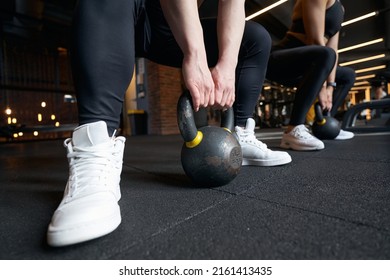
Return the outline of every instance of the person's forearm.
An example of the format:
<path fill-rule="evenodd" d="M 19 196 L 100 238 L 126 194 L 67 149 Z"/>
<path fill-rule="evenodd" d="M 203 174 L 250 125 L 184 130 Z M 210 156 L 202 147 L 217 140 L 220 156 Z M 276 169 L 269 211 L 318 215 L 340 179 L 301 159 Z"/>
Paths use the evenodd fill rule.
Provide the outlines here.
<path fill-rule="evenodd" d="M 336 76 L 336 71 L 338 63 L 338 47 L 339 37 L 339 33 L 336 33 L 334 36 L 329 39 L 326 45 L 326 46 L 331 48 L 335 51 L 336 55 L 336 58 L 334 66 L 329 76 L 328 77 L 327 82 L 335 82 Z"/>
<path fill-rule="evenodd" d="M 204 46 L 203 33 L 198 13 L 198 0 L 160 0 L 164 15 L 170 27 L 177 42 L 185 56 L 192 55 L 199 57 L 200 56 L 206 57 Z"/>
<path fill-rule="evenodd" d="M 239 50 L 241 43 L 245 25 L 245 15 L 244 0 L 219 0 L 218 21 L 218 26 L 219 62 L 230 65 L 235 68 L 237 63 Z"/>

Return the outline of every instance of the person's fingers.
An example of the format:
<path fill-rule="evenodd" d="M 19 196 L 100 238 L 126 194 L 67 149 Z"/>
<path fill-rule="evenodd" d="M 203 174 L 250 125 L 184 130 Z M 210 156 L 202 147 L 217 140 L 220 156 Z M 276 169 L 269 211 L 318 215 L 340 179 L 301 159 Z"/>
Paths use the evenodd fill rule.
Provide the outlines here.
<path fill-rule="evenodd" d="M 188 86 L 188 89 L 190 93 L 192 98 L 192 102 L 193 108 L 195 112 L 199 111 L 200 105 L 201 107 L 204 102 L 203 99 L 204 97 L 201 93 L 200 95 L 198 88 L 193 86 L 194 87 Z"/>
<path fill-rule="evenodd" d="M 215 90 L 211 90 L 209 97 L 208 107 L 209 106 L 213 106 L 215 103 L 216 94 Z"/>
<path fill-rule="evenodd" d="M 210 84 L 212 85 L 206 85 L 203 91 L 204 97 L 204 103 L 202 105 L 203 107 L 207 107 L 213 104 L 214 104 L 215 100 L 214 85 L 215 84 Z"/>
<path fill-rule="evenodd" d="M 234 89 L 230 92 L 229 97 L 226 104 L 228 107 L 232 107 L 234 103 L 235 99 L 235 91 Z"/>

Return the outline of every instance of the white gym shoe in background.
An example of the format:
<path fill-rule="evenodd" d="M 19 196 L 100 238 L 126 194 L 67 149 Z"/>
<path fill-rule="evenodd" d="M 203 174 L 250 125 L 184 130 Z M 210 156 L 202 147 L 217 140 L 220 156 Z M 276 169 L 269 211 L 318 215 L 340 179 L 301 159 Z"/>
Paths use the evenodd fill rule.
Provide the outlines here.
<path fill-rule="evenodd" d="M 120 209 L 118 203 L 121 195 L 119 186 L 122 167 L 125 137 L 109 137 L 105 121 L 100 121 L 80 126 L 75 129 L 72 138 L 66 139 L 64 145 L 67 149 L 67 155 L 69 163 L 69 177 L 61 203 L 55 212 L 48 228 L 47 239 L 48 244 L 52 246 L 65 246 L 97 238 L 110 233 L 118 227 L 121 221 Z"/>
<path fill-rule="evenodd" d="M 238 140 L 241 146 L 242 150 L 243 158 L 242 165 L 270 166 L 274 166 L 286 164 L 292 162 L 291 156 L 287 152 L 279 151 L 273 151 L 267 148 L 267 145 L 258 140 L 254 134 L 255 122 L 253 119 L 249 118 L 246 123 L 246 127 L 242 128 L 238 126 L 235 127 L 235 133 Z"/>
<path fill-rule="evenodd" d="M 281 144 L 280 147 L 287 149 L 291 149 L 299 151 L 303 151 L 318 150 L 324 149 L 324 143 L 320 140 L 311 134 L 306 126 L 303 124 L 295 127 L 288 133 L 283 133 Z"/>
<path fill-rule="evenodd" d="M 336 140 L 345 140 L 352 139 L 354 137 L 354 133 L 349 131 L 347 131 L 340 129 L 340 131 L 338 135 L 335 139 Z"/>

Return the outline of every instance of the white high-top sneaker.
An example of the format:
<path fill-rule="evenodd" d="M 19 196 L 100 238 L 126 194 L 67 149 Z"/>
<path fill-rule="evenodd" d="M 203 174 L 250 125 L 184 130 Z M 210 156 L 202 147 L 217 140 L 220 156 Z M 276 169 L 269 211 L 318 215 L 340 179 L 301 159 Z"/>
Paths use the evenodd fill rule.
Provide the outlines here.
<path fill-rule="evenodd" d="M 308 129 L 304 124 L 302 124 L 295 127 L 288 133 L 284 133 L 282 137 L 281 145 L 280 146 L 281 148 L 297 150 L 298 151 L 302 151 L 321 150 L 325 147 L 323 142 L 311 134 Z"/>
<path fill-rule="evenodd" d="M 292 162 L 291 156 L 287 152 L 281 151 L 273 151 L 267 148 L 267 145 L 258 140 L 254 134 L 255 122 L 252 118 L 248 118 L 245 129 L 238 126 L 235 127 L 235 132 L 242 149 L 243 158 L 242 165 L 270 166 L 274 166 L 286 164 Z"/>
<path fill-rule="evenodd" d="M 68 180 L 62 201 L 53 216 L 47 232 L 47 243 L 52 246 L 64 246 L 82 242 L 103 236 L 115 230 L 121 222 L 121 216 L 118 202 L 121 196 L 119 186 L 122 167 L 125 137 L 109 137 L 105 121 L 100 121 L 80 126 L 74 130 L 73 137 L 65 140 L 64 145 L 67 149 L 67 155 L 70 167 Z"/>

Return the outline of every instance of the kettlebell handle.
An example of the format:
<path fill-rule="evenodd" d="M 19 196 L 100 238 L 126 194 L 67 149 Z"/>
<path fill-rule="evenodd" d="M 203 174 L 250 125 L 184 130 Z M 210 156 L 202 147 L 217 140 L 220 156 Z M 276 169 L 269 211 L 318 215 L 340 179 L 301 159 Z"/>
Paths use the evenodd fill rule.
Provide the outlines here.
<path fill-rule="evenodd" d="M 221 111 L 221 127 L 227 130 L 228 130 L 231 134 L 234 129 L 234 115 L 233 108 L 231 107 L 229 108 Z"/>
<path fill-rule="evenodd" d="M 315 119 L 317 124 L 320 125 L 324 125 L 326 123 L 326 119 L 324 118 L 321 106 L 319 102 L 316 102 L 314 106 L 315 112 Z"/>
<path fill-rule="evenodd" d="M 180 132 L 183 138 L 186 143 L 190 142 L 196 139 L 198 135 L 198 132 L 195 121 L 191 98 L 188 96 L 190 92 L 184 91 L 180 97 L 178 101 L 177 108 L 177 120 Z"/>
<path fill-rule="evenodd" d="M 194 147 L 201 142 L 203 137 L 202 132 L 197 129 L 194 116 L 194 112 L 192 104 L 192 98 L 189 91 L 187 90 L 182 93 L 179 99 L 177 106 L 177 120 L 180 132 L 185 142 L 188 147 Z M 221 112 L 221 127 L 228 130 L 230 132 L 232 132 L 234 128 L 234 115 L 233 108 L 230 108 Z"/>

